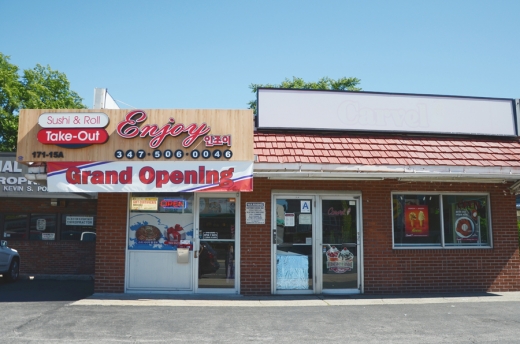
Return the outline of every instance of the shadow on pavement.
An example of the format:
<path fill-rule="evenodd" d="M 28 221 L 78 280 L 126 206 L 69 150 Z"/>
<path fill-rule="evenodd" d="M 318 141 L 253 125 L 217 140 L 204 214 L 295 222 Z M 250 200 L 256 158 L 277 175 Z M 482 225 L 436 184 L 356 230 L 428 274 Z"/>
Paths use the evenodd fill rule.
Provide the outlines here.
<path fill-rule="evenodd" d="M 91 296 L 94 291 L 94 280 L 68 280 L 46 279 L 20 279 L 13 283 L 7 282 L 5 278 L 0 278 L 0 302 L 34 302 L 57 301 L 76 301 Z"/>

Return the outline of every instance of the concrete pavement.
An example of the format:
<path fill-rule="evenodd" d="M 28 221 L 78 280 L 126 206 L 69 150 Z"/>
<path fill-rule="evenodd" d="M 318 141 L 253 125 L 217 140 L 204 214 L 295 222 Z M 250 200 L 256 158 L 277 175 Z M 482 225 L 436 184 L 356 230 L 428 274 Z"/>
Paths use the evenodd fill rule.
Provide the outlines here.
<path fill-rule="evenodd" d="M 336 296 L 331 295 L 289 296 L 238 296 L 206 295 L 202 294 L 194 295 L 152 294 L 96 294 L 81 300 L 72 303 L 73 306 L 150 306 L 173 307 L 301 307 L 314 306 L 318 307 L 331 306 L 355 306 L 378 305 L 402 305 L 425 304 L 468 303 L 515 302 L 520 302 L 520 292 L 505 292 L 501 293 L 462 294 L 444 295 L 421 295 L 395 296 L 391 295 L 377 296 L 358 295 Z"/>

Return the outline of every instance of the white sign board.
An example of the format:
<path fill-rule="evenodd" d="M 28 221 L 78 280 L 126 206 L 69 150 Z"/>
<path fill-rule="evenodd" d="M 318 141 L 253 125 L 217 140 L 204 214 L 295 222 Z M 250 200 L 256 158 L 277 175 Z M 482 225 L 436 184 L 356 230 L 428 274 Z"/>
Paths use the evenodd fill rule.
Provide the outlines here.
<path fill-rule="evenodd" d="M 303 200 L 305 201 L 301 201 L 301 213 L 310 213 L 311 211 L 311 201 L 309 200 Z"/>
<path fill-rule="evenodd" d="M 94 219 L 92 216 L 88 217 L 82 216 L 66 216 L 66 225 L 69 226 L 93 226 L 94 224 Z"/>
<path fill-rule="evenodd" d="M 246 224 L 265 224 L 265 202 L 246 202 Z"/>
<path fill-rule="evenodd" d="M 42 237 L 42 240 L 55 240 L 55 233 L 41 233 Z"/>
<path fill-rule="evenodd" d="M 453 134 L 474 135 L 517 136 L 515 121 L 515 103 L 513 99 L 481 98 L 442 96 L 411 95 L 358 92 L 276 89 L 258 89 L 258 101 L 257 124 L 260 129 L 286 129 L 364 131 L 407 132 Z"/>
<path fill-rule="evenodd" d="M 295 226 L 295 214 L 293 213 L 286 213 L 285 216 L 285 224 L 284 222 L 285 227 L 291 227 Z"/>
<path fill-rule="evenodd" d="M 72 128 L 76 127 L 87 128 L 103 128 L 107 126 L 109 122 L 109 117 L 104 113 L 69 113 L 62 112 L 58 113 L 44 113 L 39 116 L 38 123 L 42 128 Z"/>

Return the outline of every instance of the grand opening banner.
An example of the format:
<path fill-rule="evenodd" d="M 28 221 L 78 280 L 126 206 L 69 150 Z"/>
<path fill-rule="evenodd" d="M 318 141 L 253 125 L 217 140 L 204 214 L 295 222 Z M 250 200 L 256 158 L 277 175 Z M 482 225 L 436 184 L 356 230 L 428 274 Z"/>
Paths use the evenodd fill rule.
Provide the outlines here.
<path fill-rule="evenodd" d="M 206 162 L 202 161 L 194 162 L 143 162 L 47 162 L 47 169 L 48 191 L 53 192 L 247 192 L 253 190 L 253 162 L 243 162 L 218 161 Z"/>

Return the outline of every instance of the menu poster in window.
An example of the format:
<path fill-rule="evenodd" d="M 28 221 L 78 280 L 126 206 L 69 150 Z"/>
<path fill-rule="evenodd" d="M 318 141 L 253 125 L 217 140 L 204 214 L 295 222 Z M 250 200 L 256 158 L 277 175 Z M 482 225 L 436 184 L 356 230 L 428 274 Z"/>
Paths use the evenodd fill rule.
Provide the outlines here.
<path fill-rule="evenodd" d="M 410 237 L 423 237 L 429 235 L 428 206 L 426 205 L 406 205 L 405 208 L 404 220 L 405 222 L 405 236 Z"/>
<path fill-rule="evenodd" d="M 473 212 L 467 209 L 462 209 L 455 206 L 454 217 L 454 223 L 453 225 L 456 242 L 461 243 L 476 243 L 480 242 L 479 218 L 476 211 Z"/>

